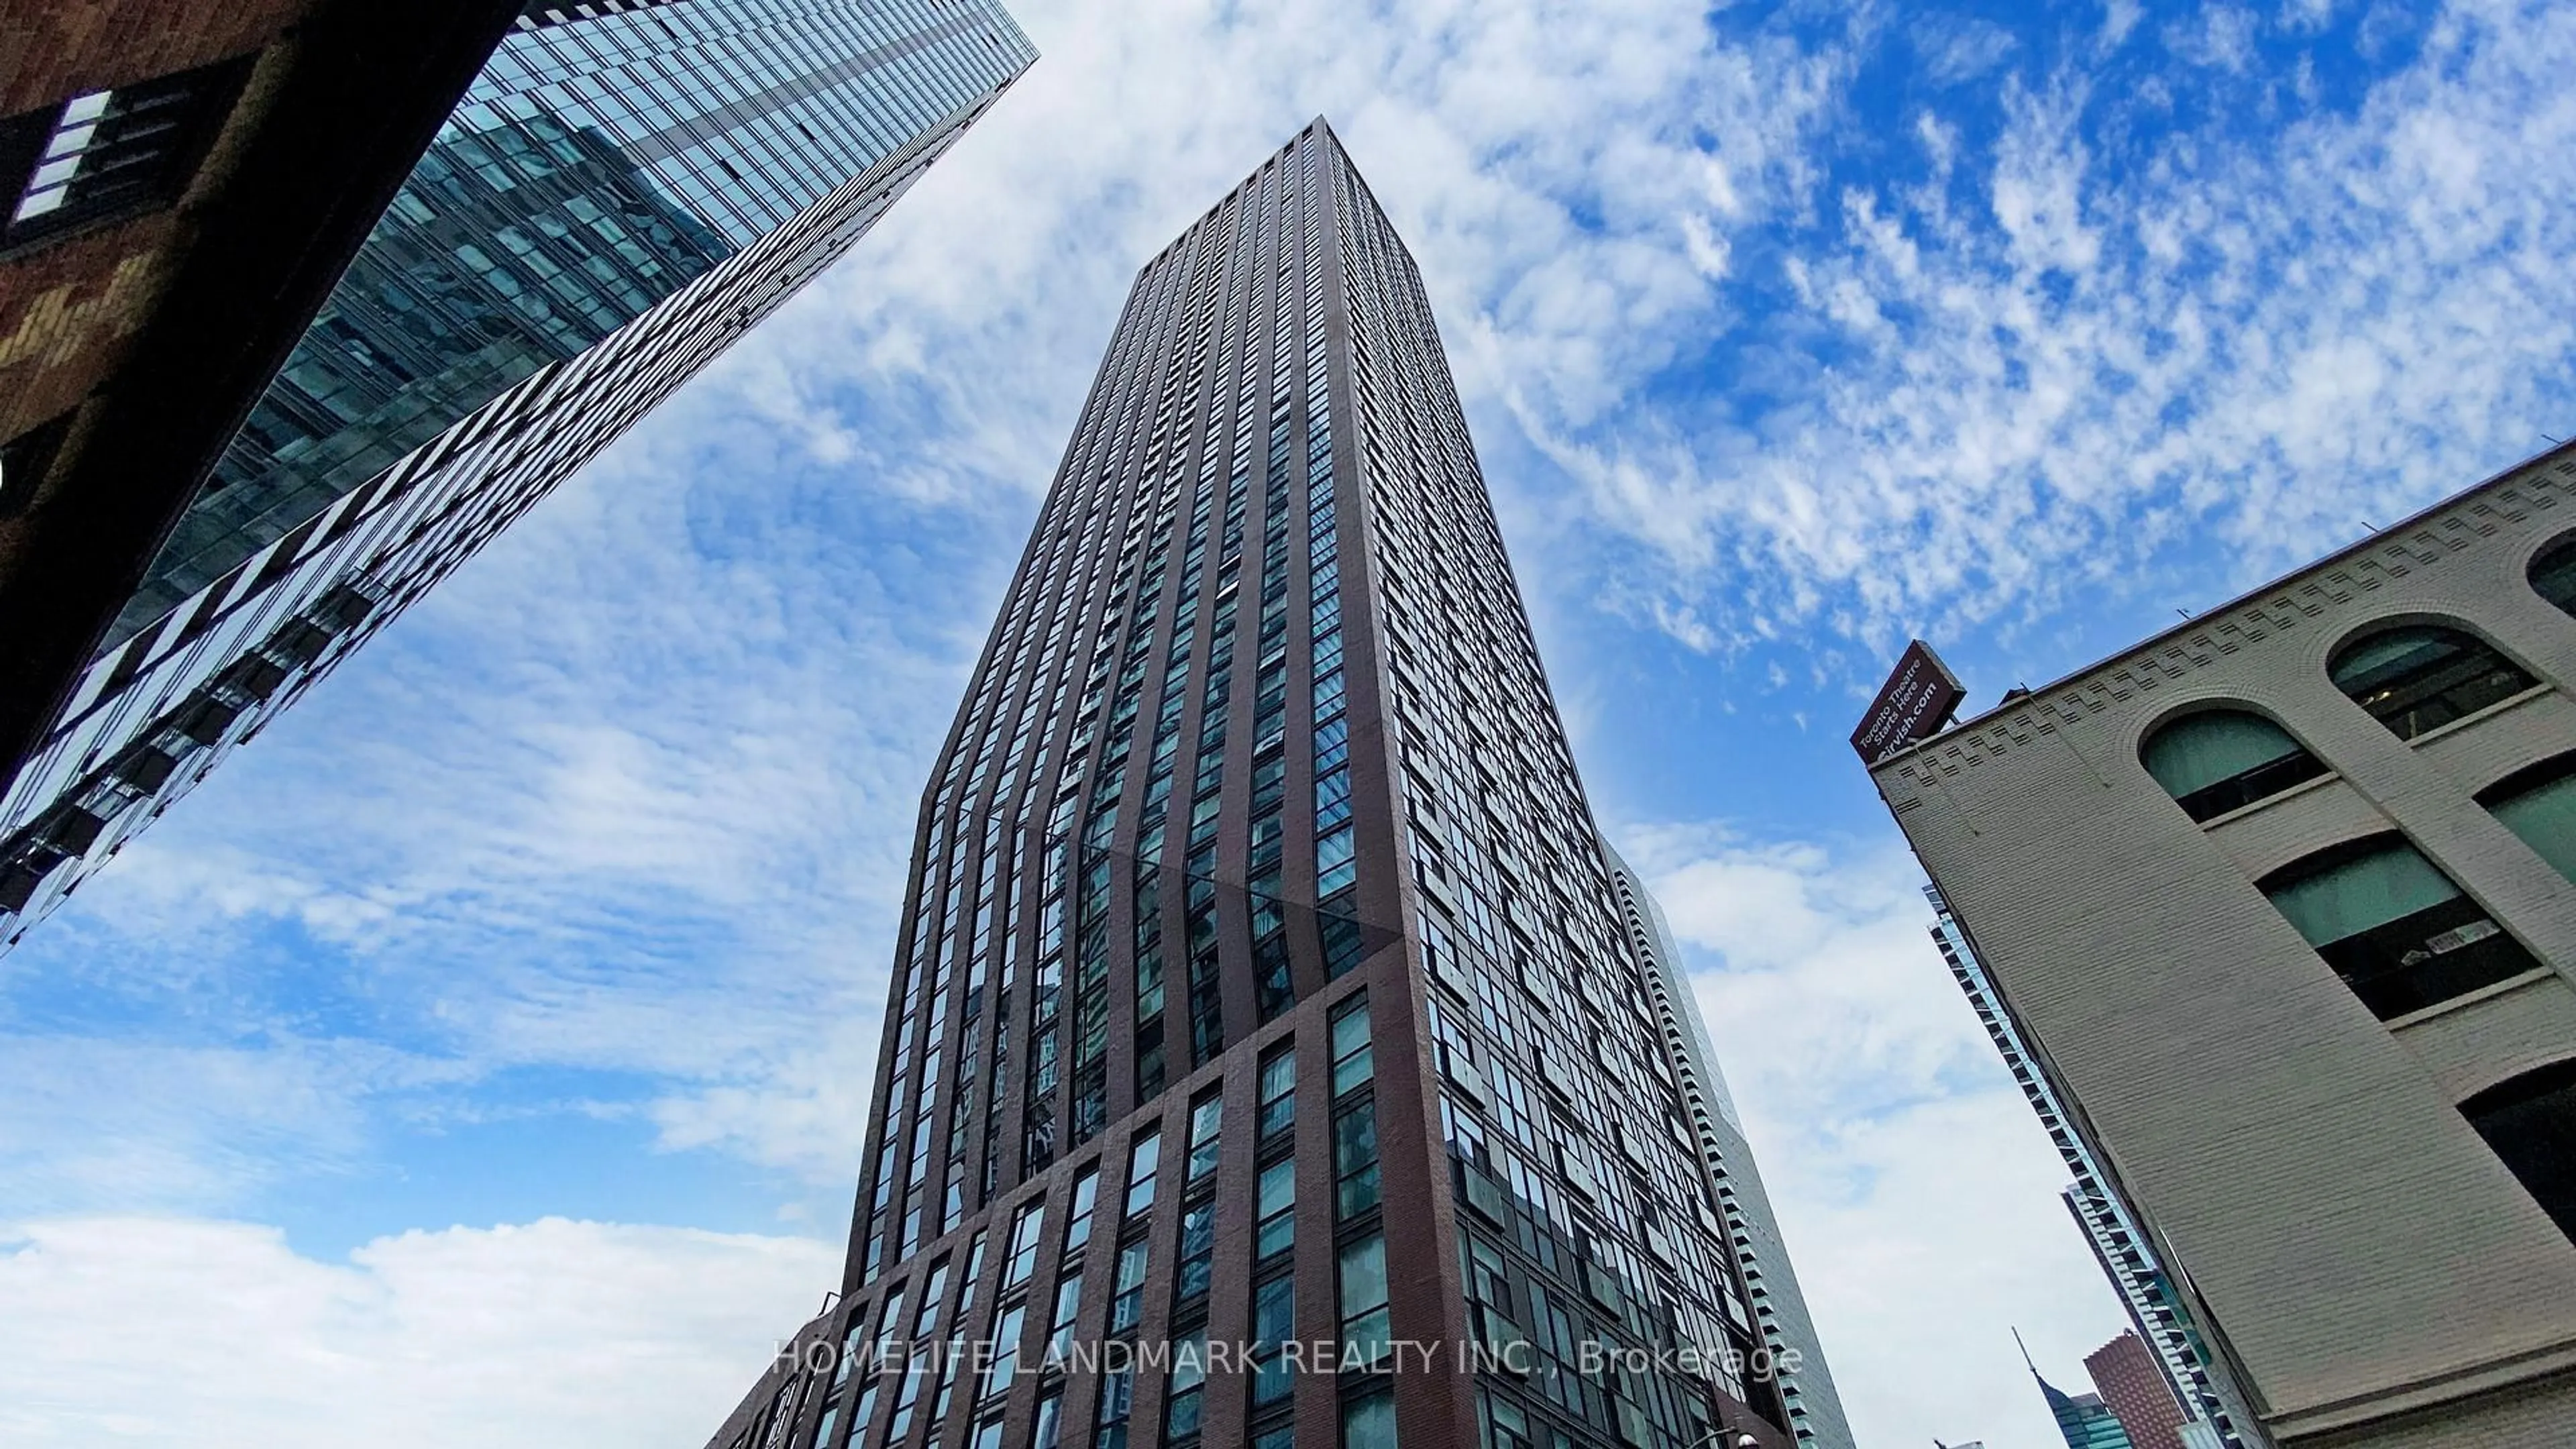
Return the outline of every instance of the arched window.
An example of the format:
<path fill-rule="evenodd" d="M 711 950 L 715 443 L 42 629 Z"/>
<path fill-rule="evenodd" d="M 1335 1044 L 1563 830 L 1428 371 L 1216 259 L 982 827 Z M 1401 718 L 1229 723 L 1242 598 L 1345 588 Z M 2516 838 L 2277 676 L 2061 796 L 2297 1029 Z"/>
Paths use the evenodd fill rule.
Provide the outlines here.
<path fill-rule="evenodd" d="M 2282 728 L 2268 719 L 2237 710 L 2213 710 L 2186 715 L 2159 728 L 2140 749 L 2143 766 L 2194 821 L 2203 821 L 2280 792 L 2325 773 L 2325 767 Z"/>
<path fill-rule="evenodd" d="M 2569 754 L 2523 769 L 2479 793 L 2478 800 L 2504 825 L 2569 880 L 2576 881 L 2576 754 Z"/>
<path fill-rule="evenodd" d="M 2540 596 L 2572 616 L 2576 616 L 2576 534 L 2571 534 L 2546 548 L 2535 557 L 2527 572 L 2528 582 Z"/>
<path fill-rule="evenodd" d="M 2448 627 L 2417 625 L 2385 630 L 2346 646 L 2334 659 L 2329 670 L 2333 683 L 2401 738 L 2411 739 L 2534 686 L 2536 680 L 2481 639 Z"/>
<path fill-rule="evenodd" d="M 2571 1239 L 2576 1239 L 2576 1058 L 2531 1071 L 2481 1093 L 2463 1105 L 2461 1111 L 2543 1209 Z"/>
<path fill-rule="evenodd" d="M 2277 871 L 2260 884 L 2264 894 L 2378 1017 L 2392 1019 L 2533 969 L 2539 963 L 2434 865 L 2400 837 L 2385 834 L 2325 851 Z"/>

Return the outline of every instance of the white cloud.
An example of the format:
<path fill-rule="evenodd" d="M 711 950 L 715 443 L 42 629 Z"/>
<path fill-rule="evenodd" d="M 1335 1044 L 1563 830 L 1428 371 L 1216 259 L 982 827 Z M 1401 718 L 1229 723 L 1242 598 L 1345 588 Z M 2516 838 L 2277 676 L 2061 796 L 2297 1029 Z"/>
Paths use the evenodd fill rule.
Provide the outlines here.
<path fill-rule="evenodd" d="M 2081 1390 L 2081 1358 L 2124 1327 L 2121 1309 L 2056 1194 L 2068 1177 L 1929 941 L 1919 873 L 1899 850 L 1749 842 L 1712 827 L 1662 825 L 1619 830 L 1698 968 L 1694 982 L 1855 1433 L 1863 1445 L 1983 1438 L 1997 1446 L 2054 1443 L 2055 1427 L 2012 1346 L 2012 1329 L 2024 1333 L 2043 1370 Z"/>
<path fill-rule="evenodd" d="M 2104 18 L 2101 39 L 2102 48 L 2108 50 L 2118 47 L 2134 29 L 2143 16 L 2144 8 L 2140 0 L 2104 0 Z"/>
<path fill-rule="evenodd" d="M 2241 74 L 2253 63 L 2256 32 L 2260 22 L 2252 10 L 2239 6 L 2209 3 L 2189 22 L 2178 21 L 2166 30 L 2166 43 L 2173 53 L 2193 64 Z"/>
<path fill-rule="evenodd" d="M 649 1109 L 663 1147 L 676 1150 L 714 1148 L 752 1162 L 785 1170 L 823 1190 L 834 1211 L 847 1212 L 843 1198 L 855 1183 L 869 1119 L 867 1112 L 882 1011 L 881 1001 L 871 1010 L 852 1010 L 837 1017 L 813 1021 L 774 1054 L 757 1059 L 746 1068 L 711 1082 L 689 1084 L 656 1100 Z"/>
<path fill-rule="evenodd" d="M 368 1242 L 340 1264 L 299 1256 L 273 1228 L 188 1217 L 80 1217 L 0 1225 L 0 1440 L 26 1448 L 184 1443 L 209 1449 L 334 1449 L 354 1442 L 399 1449 L 518 1443 L 627 1449 L 688 1449 L 703 1442 L 763 1369 L 775 1342 L 816 1311 L 838 1255 L 832 1246 L 807 1240 L 545 1219 L 528 1225 L 409 1233 Z"/>
<path fill-rule="evenodd" d="M 169 1044 L 80 1037 L 26 1035 L 0 1038 L 9 1070 L 0 1076 L 0 1213 L 18 1215 L 117 1204 L 132 1210 L 237 1204 L 283 1177 L 339 1170 L 363 1156 L 368 1136 L 367 1096 L 404 1092 L 452 1079 L 453 1067 L 364 1041 L 318 1040 L 244 1047 Z"/>
<path fill-rule="evenodd" d="M 2576 384 L 2576 108 L 2557 79 L 2576 58 L 2576 11 L 2515 0 L 2460 0 L 2428 31 L 2423 56 L 2352 104 L 2281 124 L 2243 122 L 2246 81 L 2195 81 L 2230 123 L 2160 135 L 2130 126 L 2147 86 L 2094 90 L 2071 78 L 2006 93 L 2004 126 L 1986 145 L 1955 156 L 1946 184 L 1854 183 L 1838 196 L 1839 226 L 1783 263 L 1793 303 L 1726 346 L 1764 356 L 1786 335 L 1832 359 L 1766 418 L 1712 405 L 1691 421 L 1658 403 L 1606 430 L 1552 437 L 1549 452 L 1584 481 L 1596 519 L 1644 550 L 1640 571 L 1721 636 L 1857 637 L 1883 646 L 1910 627 L 2045 617 L 2075 596 L 2152 579 L 2193 605 L 2300 561 L 2542 447 Z M 2253 22 L 2217 6 L 2193 23 L 2207 57 L 2234 63 Z"/>
<path fill-rule="evenodd" d="M 2334 22 L 2337 0 L 2283 0 L 2274 23 L 2285 31 L 2294 34 L 2311 34 L 2325 30 Z"/>
<path fill-rule="evenodd" d="M 1980 78 L 2004 63 L 2018 47 L 2018 39 L 2008 30 L 1992 22 L 1974 17 L 1935 13 L 1921 16 L 1910 29 L 1910 38 L 1930 79 L 1942 85 L 1952 85 Z"/>
<path fill-rule="evenodd" d="M 823 1186 L 852 1175 L 912 817 L 927 765 L 1135 266 L 1318 111 L 1329 113 L 1423 260 L 1469 393 L 1555 427 L 1601 417 L 1720 305 L 1734 240 L 1795 195 L 1840 62 L 1766 33 L 1721 43 L 1696 0 L 1401 6 L 1327 0 L 1279 9 L 1152 0 L 1015 6 L 1047 55 L 856 250 L 608 455 L 513 528 L 95 879 L 20 957 L 203 961 L 204 985 L 248 999 L 283 957 L 326 960 L 405 1049 L 438 1054 L 476 1083 L 523 1064 L 643 1074 L 664 1146 L 725 1149 Z M 275 1010 L 226 1002 L 244 1030 L 274 1030 Z"/>

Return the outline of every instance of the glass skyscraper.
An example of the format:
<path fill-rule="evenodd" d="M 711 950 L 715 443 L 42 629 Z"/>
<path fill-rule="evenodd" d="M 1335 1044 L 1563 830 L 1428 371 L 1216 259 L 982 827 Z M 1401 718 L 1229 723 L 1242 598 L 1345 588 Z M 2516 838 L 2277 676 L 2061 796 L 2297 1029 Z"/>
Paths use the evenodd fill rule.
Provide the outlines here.
<path fill-rule="evenodd" d="M 2047 1401 L 2068 1449 L 2132 1449 L 2132 1442 L 2111 1409 L 2094 1393 L 2068 1395 L 2033 1372 Z"/>
<path fill-rule="evenodd" d="M 1814 1449 L 1853 1449 L 1854 1442 L 1801 1289 L 1705 1021 L 1662 908 L 1626 859 L 1604 842 L 1604 856 L 1676 1068 L 1680 1093 L 1708 1164 L 1723 1225 L 1748 1297 L 1752 1324 L 1783 1368 L 1776 1376 L 1793 1437 Z"/>
<path fill-rule="evenodd" d="M 717 1449 L 1209 1445 L 1536 1449 L 1796 1443 L 1683 1086 L 1543 674 L 1416 267 L 1328 127 L 1313 122 L 1139 274 L 923 800 L 842 1292 L 716 1432 Z"/>
<path fill-rule="evenodd" d="M 530 6 L 438 136 L 178 526 L 39 752 L 0 798 L 0 938 L 11 942 L 100 859 L 192 785 L 202 772 L 854 243 L 1035 58 L 1027 39 L 996 0 L 543 0 Z"/>

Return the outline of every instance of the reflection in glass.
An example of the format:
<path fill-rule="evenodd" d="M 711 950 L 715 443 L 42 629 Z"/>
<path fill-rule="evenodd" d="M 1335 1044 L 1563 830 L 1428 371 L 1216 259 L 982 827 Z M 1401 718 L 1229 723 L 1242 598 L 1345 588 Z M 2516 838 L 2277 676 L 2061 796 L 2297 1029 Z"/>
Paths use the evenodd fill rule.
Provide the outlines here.
<path fill-rule="evenodd" d="M 2409 844 L 2393 836 L 2382 836 L 2320 854 L 2264 880 L 2262 891 L 2379 1018 L 2392 1019 L 2532 969 L 2538 963 L 2473 900 Z"/>
<path fill-rule="evenodd" d="M 2326 767 L 2276 723 L 2242 711 L 2214 710 L 2189 715 L 2164 726 L 2148 739 L 2140 754 L 2145 768 L 2194 821 L 2204 821 L 2281 792 L 2324 773 Z"/>
<path fill-rule="evenodd" d="M 2333 683 L 2402 739 L 2412 739 L 2534 686 L 2534 678 L 2482 640 L 2447 627 L 2422 625 L 2387 630 L 2347 646 L 2329 667 Z"/>

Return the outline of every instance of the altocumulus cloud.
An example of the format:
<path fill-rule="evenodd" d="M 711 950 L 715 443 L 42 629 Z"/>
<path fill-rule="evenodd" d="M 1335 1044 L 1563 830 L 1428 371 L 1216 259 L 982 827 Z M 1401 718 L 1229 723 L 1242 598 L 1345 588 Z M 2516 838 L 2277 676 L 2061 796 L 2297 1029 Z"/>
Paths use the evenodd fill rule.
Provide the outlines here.
<path fill-rule="evenodd" d="M 2336 97 L 2318 94 L 2321 6 L 2205 11 L 2158 31 L 2116 25 L 2052 64 L 2002 72 L 1992 93 L 1907 103 L 1885 117 L 1914 162 L 1817 188 L 1818 222 L 1781 261 L 1782 291 L 1704 360 L 1723 374 L 1788 335 L 1820 366 L 1766 408 L 1703 396 L 1688 423 L 1652 400 L 1629 410 L 1630 430 L 1575 430 L 1549 450 L 1588 485 L 1598 519 L 1639 546 L 1654 573 L 1635 587 L 1677 618 L 1715 614 L 1725 628 L 1690 640 L 1862 637 L 1883 648 L 1903 627 L 2045 613 L 2076 591 L 2192 572 L 2203 591 L 2240 588 L 2528 454 L 2567 430 L 2576 301 L 2576 104 L 2557 80 L 2576 57 L 2576 17 L 2564 5 L 2458 0 L 2420 25 L 2411 62 Z M 2334 38 L 2346 51 L 2392 47 L 2381 6 Z M 2261 43 L 2278 67 L 2248 73 L 2248 48 Z M 2211 539 L 2220 557 L 2177 552 Z"/>
<path fill-rule="evenodd" d="M 2081 588 L 2122 587 L 2143 560 L 2218 588 L 2523 453 L 2568 395 L 2573 18 L 2540 4 L 2466 0 L 2424 18 L 2382 8 L 2071 7 L 2017 33 L 1691 0 L 1311 0 L 1273 5 L 1024 0 L 1045 60 L 859 250 L 236 759 L 0 969 L 19 1078 L 0 1115 L 17 1189 L 1 1267 L 33 1392 L 3 1395 L 12 1443 L 124 1435 L 268 1443 L 380 1421 L 275 1364 L 334 1370 L 453 1442 L 696 1442 L 829 1277 L 834 1248 L 806 1239 L 564 1222 L 409 1233 L 399 1203 L 339 1225 L 355 1256 L 299 1254 L 259 1218 L 303 1181 L 382 1153 L 395 1116 L 569 1112 L 623 1121 L 830 1234 L 847 1205 L 917 790 L 1135 267 L 1312 114 L 1330 115 L 1419 255 L 1542 627 L 1604 610 L 1724 657 L 1755 646 L 1793 716 L 1846 711 L 1847 668 L 1910 623 L 2008 629 Z M 1947 1351 L 2012 1319 L 2064 1353 L 2109 1336 L 2114 1311 L 2054 1199 L 2055 1166 L 1931 954 L 1903 859 L 1789 818 L 1648 831 L 1640 853 L 1672 903 L 1863 1432 L 2043 1443 L 2049 1427 L 1997 1346 Z M 172 1303 L 215 1305 L 176 1394 L 129 1375 L 117 1345 Z M 1550 654 L 1588 750 L 1620 743 L 1618 661 Z M 1695 819 L 1731 818 L 1721 775 L 1676 784 Z"/>

